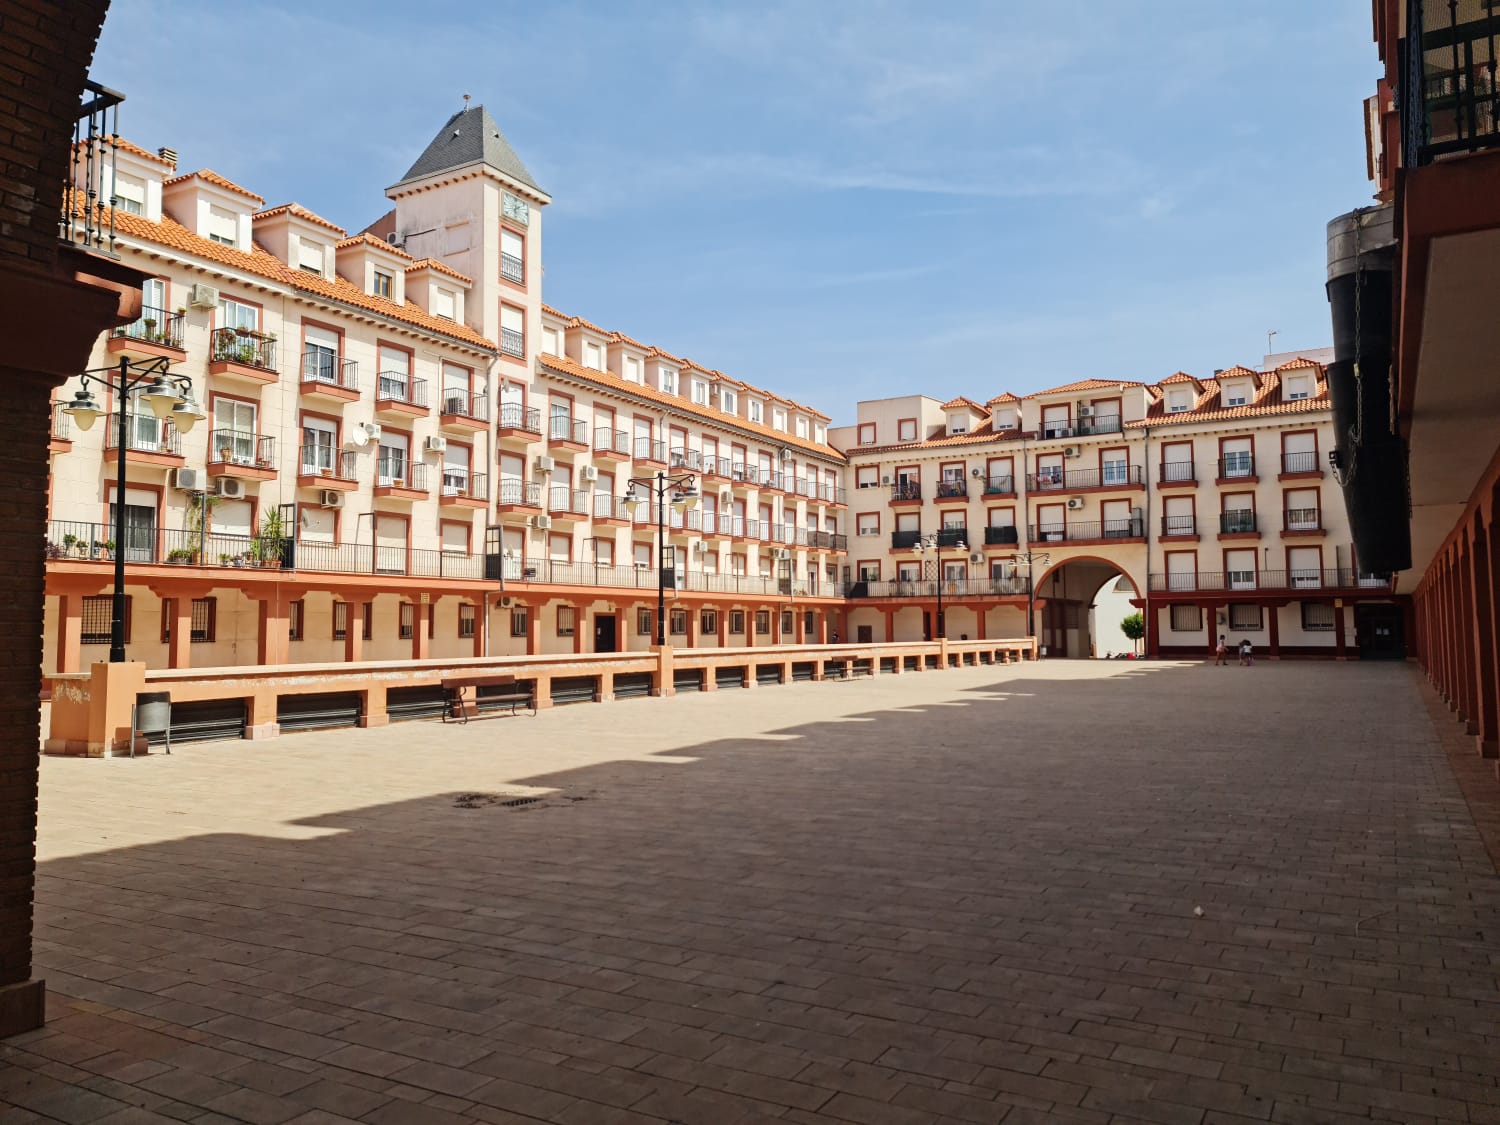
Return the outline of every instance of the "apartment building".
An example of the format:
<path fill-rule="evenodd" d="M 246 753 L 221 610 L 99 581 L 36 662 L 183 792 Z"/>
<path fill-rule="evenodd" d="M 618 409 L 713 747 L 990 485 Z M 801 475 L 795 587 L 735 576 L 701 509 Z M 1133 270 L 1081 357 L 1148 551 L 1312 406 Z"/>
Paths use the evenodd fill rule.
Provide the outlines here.
<path fill-rule="evenodd" d="M 1269 369 L 1229 368 L 1203 380 L 1180 372 L 1154 384 L 1088 379 L 1021 397 L 1006 392 L 981 403 L 962 397 L 945 402 L 919 395 L 859 403 L 857 422 L 831 435 L 849 456 L 852 583 L 847 621 L 854 640 L 904 640 L 937 634 L 974 639 L 1034 632 L 1051 655 L 1091 656 L 1088 611 L 1100 589 L 1124 576 L 1145 615 L 1149 655 L 1198 656 L 1210 652 L 1219 633 L 1273 656 L 1401 655 L 1403 612 L 1387 577 L 1362 574 L 1326 463 L 1333 425 L 1323 366 L 1311 358 L 1292 358 Z"/>
<path fill-rule="evenodd" d="M 671 571 L 670 636 L 676 644 L 736 646 L 821 640 L 838 624 L 844 457 L 828 443 L 826 415 L 543 305 L 541 291 L 542 213 L 549 201 L 482 106 L 455 114 L 387 195 L 393 208 L 356 233 L 293 202 L 277 205 L 210 169 L 179 173 L 175 153 L 118 141 L 104 152 L 114 254 L 149 274 L 141 318 L 97 344 L 89 368 L 161 359 L 190 380 L 203 420 L 186 433 L 154 412 L 142 385 L 131 396 L 121 437 L 115 399 L 98 377 L 87 388 L 104 413 L 86 430 L 71 409 L 86 377 L 61 387 L 54 410 L 44 669 L 72 672 L 106 656 L 115 552 L 127 562 L 127 657 L 157 668 L 644 649 L 653 642 L 658 566 Z M 658 550 L 655 498 L 629 482 L 662 473 L 678 480 L 661 515 L 668 551 Z"/>

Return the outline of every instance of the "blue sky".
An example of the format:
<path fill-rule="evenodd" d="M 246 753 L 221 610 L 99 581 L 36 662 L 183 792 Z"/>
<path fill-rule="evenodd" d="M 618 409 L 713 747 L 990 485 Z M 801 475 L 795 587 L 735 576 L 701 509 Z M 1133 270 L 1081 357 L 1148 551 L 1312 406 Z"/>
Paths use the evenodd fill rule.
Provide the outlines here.
<path fill-rule="evenodd" d="M 1104 0 L 1094 3 L 849 0 L 749 3 L 605 2 L 239 3 L 116 0 L 105 23 L 93 77 L 127 94 L 121 131 L 142 145 L 177 147 L 183 170 L 209 166 L 278 203 L 294 200 L 355 231 L 388 209 L 384 195 L 468 93 L 488 108 L 554 202 L 546 213 L 544 298 L 558 307 L 851 420 L 854 400 L 919 390 L 982 399 L 1088 377 L 1143 379 L 1259 361 L 1273 328 L 1276 351 L 1324 345 L 1331 336 L 1323 288 L 1326 220 L 1368 201 L 1361 111 L 1378 75 L 1367 0 Z"/>

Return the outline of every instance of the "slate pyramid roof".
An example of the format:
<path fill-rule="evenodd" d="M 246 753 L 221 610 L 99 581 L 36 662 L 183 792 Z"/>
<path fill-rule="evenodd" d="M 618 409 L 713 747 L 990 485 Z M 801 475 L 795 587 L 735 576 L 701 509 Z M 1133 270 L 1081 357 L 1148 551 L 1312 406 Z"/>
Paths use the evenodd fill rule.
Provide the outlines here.
<path fill-rule="evenodd" d="M 511 179 L 542 192 L 521 160 L 492 118 L 481 104 L 455 113 L 444 125 L 396 186 L 444 172 L 480 163 L 486 164 Z"/>

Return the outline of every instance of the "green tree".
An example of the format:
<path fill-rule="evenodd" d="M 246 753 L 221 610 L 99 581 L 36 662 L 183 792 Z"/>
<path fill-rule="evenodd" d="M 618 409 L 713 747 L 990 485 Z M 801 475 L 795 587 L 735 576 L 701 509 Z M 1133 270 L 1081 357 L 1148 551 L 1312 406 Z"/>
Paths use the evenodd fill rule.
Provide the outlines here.
<path fill-rule="evenodd" d="M 1146 630 L 1143 614 L 1138 611 L 1122 619 L 1120 626 L 1122 633 L 1135 644 L 1137 651 L 1139 650 L 1139 642 L 1144 638 Z"/>

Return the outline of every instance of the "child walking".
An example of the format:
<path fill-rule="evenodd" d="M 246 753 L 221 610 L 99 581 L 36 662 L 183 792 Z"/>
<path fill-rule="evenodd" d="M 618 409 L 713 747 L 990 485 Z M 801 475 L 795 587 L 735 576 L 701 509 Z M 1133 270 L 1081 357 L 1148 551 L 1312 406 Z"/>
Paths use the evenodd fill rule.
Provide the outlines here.
<path fill-rule="evenodd" d="M 1217 642 L 1215 666 L 1227 666 L 1226 649 L 1226 639 L 1224 635 L 1220 634 Z"/>

